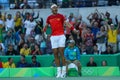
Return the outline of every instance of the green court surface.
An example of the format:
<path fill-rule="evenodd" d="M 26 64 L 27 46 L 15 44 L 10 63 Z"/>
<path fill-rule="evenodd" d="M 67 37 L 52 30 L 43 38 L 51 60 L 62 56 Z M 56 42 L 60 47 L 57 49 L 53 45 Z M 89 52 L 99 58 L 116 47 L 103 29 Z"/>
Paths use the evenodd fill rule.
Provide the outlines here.
<path fill-rule="evenodd" d="M 5 69 L 1 68 L 0 71 L 0 78 L 4 78 L 9 77 L 11 78 L 16 77 L 14 78 L 21 77 L 55 77 L 56 73 L 56 68 L 52 67 L 45 67 L 41 68 L 7 68 Z M 83 77 L 89 76 L 93 77 L 98 76 L 112 76 L 117 77 L 115 76 L 120 76 L 119 67 L 83 67 L 81 71 Z M 70 77 L 70 75 L 75 77 L 76 76 L 77 76 L 76 72 L 77 73 L 76 69 L 75 71 L 74 68 L 68 71 L 69 75 Z"/>
<path fill-rule="evenodd" d="M 120 77 L 70 77 L 62 78 L 48 77 L 39 77 L 35 78 L 31 77 L 33 78 L 30 77 L 28 78 L 0 78 L 0 80 L 120 80 Z"/>

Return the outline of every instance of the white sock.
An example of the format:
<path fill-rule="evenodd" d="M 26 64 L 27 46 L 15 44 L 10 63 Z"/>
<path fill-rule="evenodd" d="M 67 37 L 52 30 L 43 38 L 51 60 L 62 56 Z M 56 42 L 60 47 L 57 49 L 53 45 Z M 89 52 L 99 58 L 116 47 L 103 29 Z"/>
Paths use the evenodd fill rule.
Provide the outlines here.
<path fill-rule="evenodd" d="M 61 67 L 57 67 L 57 74 L 56 78 L 57 78 L 61 77 Z"/>
<path fill-rule="evenodd" d="M 66 66 L 64 66 L 63 65 L 62 70 L 61 78 L 65 78 L 66 76 Z"/>

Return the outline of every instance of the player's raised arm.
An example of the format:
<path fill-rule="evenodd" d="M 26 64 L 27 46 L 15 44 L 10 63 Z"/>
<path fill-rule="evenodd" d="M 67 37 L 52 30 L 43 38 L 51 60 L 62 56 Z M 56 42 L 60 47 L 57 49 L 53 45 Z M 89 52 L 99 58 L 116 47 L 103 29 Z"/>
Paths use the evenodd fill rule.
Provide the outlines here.
<path fill-rule="evenodd" d="M 71 29 L 74 33 L 78 33 L 79 31 L 74 28 L 74 26 L 67 21 L 64 21 L 64 24 Z"/>

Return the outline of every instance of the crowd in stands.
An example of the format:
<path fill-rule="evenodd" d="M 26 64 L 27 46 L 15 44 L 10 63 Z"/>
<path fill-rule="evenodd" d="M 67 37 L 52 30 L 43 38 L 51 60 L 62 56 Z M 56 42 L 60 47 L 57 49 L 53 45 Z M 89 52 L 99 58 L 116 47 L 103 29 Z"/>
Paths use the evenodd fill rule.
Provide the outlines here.
<path fill-rule="evenodd" d="M 116 5 L 120 5 L 120 0 L 103 0 L 103 3 L 101 0 L 37 0 L 38 6 L 33 8 L 45 8 L 50 7 L 48 6 L 52 4 L 52 3 L 56 4 L 61 8 L 76 8 L 85 7 L 89 7 L 104 6 L 109 6 Z M 23 4 L 25 4 L 27 9 L 30 8 L 31 8 L 29 4 L 27 4 L 27 0 L 23 0 L 23 2 L 19 3 L 16 2 L 15 4 L 17 5 L 13 8 L 15 9 L 19 8 L 17 9 L 23 8 Z M 101 3 L 99 2 L 101 1 Z"/>
<path fill-rule="evenodd" d="M 7 13 L 5 11 L 4 16 L 0 11 L 0 55 L 39 55 L 52 54 L 51 44 L 50 39 L 50 34 L 47 35 L 47 37 L 44 33 L 43 28 L 43 19 L 41 18 L 39 18 L 39 12 L 36 13 L 38 14 L 35 18 L 34 14 L 35 15 L 34 9 L 32 13 L 27 12 L 23 9 L 22 13 L 18 11 L 17 11 L 15 17 L 14 15 L 14 19 L 12 15 L 13 14 Z M 117 18 L 117 14 L 115 17 L 116 23 L 113 23 L 113 19 L 110 17 L 110 13 L 109 12 L 103 13 L 99 13 L 99 12 L 96 8 L 95 12 L 88 15 L 87 18 L 88 19 L 90 24 L 89 24 L 82 20 L 82 16 L 81 15 L 77 16 L 73 16 L 75 15 L 72 13 L 67 17 L 66 15 L 66 21 L 70 22 L 79 32 L 76 34 L 73 33 L 69 28 L 65 26 L 64 31 L 65 29 L 66 41 L 66 49 L 70 40 L 75 40 L 75 46 L 77 46 L 79 48 L 80 52 L 80 54 L 84 55 L 85 54 L 92 54 L 96 55 L 105 54 L 114 54 L 118 52 L 120 52 L 120 23 Z"/>
<path fill-rule="evenodd" d="M 120 1 L 120 0 L 103 0 L 102 4 L 101 2 L 100 4 L 100 0 L 38 0 L 35 2 L 39 5 L 38 6 L 33 8 L 47 8 L 48 5 L 48 8 L 50 4 L 54 3 L 58 5 L 60 6 L 58 7 L 65 8 L 73 8 L 88 7 L 102 6 L 106 6 L 119 5 Z M 34 6 L 30 6 L 30 4 L 26 1 L 28 0 L 23 0 L 23 2 L 15 2 L 15 7 L 12 9 L 21 9 L 25 8 L 29 9 Z"/>
<path fill-rule="evenodd" d="M 19 62 L 15 63 L 12 57 L 9 57 L 7 61 L 8 62 L 4 62 L 0 61 L 0 68 L 17 68 L 15 67 L 19 68 L 32 67 L 41 67 L 41 65 L 37 60 L 37 58 L 34 54 L 31 58 L 31 61 L 29 61 L 29 64 L 26 60 L 26 56 L 25 55 L 21 55 Z"/>
<path fill-rule="evenodd" d="M 120 41 L 119 35 L 120 27 L 120 23 L 117 18 L 117 14 L 115 17 L 116 23 L 113 23 L 113 19 L 111 18 L 110 17 L 110 13 L 108 12 L 104 13 L 106 14 L 100 13 L 96 8 L 95 12 L 96 11 L 95 13 L 90 13 L 92 14 L 88 15 L 87 19 L 89 20 L 90 25 L 85 22 L 82 20 L 82 16 L 80 14 L 80 16 L 76 18 L 72 12 L 68 18 L 68 21 L 78 30 L 79 30 L 80 34 L 79 32 L 76 36 L 76 34 L 70 32 L 70 30 L 66 28 L 65 30 L 67 39 L 68 41 L 72 39 L 74 39 L 76 43 L 76 44 L 80 49 L 82 55 L 85 54 L 96 54 L 94 55 L 103 54 L 114 54 L 120 51 L 120 47 L 119 42 L 120 44 L 119 39 Z"/>
<path fill-rule="evenodd" d="M 0 31 L 1 29 L 0 33 L 1 37 L 0 38 L 0 55 L 43 55 L 47 53 L 50 54 L 52 54 L 51 44 L 50 39 L 50 35 L 47 36 L 47 38 L 44 37 L 43 30 L 42 31 L 43 27 L 43 19 L 41 18 L 38 19 L 40 20 L 36 20 L 39 16 L 39 11 L 37 17 L 33 17 L 35 13 L 34 14 L 34 10 L 33 13 L 26 12 L 21 13 L 18 11 L 17 10 L 15 17 L 13 18 L 12 14 L 8 13 L 10 14 L 5 13 L 3 17 L 2 13 L 0 13 Z"/>
<path fill-rule="evenodd" d="M 120 4 L 120 0 L 102 0 L 104 1 L 99 0 L 38 0 L 35 2 L 39 5 L 38 6 L 33 8 L 47 8 L 47 5 L 49 8 L 49 5 L 53 3 L 59 5 L 59 7 L 64 8 L 73 8 L 88 7 L 102 6 L 106 6 L 119 5 Z M 28 5 L 27 0 L 23 0 L 23 2 L 18 2 L 20 3 L 16 2 L 15 5 L 14 9 L 19 9 L 24 7 L 25 4 L 25 8 L 30 9 L 31 8 L 29 4 Z M 99 2 L 101 1 L 101 3 Z"/>
<path fill-rule="evenodd" d="M 98 66 L 95 60 L 94 61 L 94 57 L 90 57 L 90 58 L 87 64 L 86 65 L 86 66 L 91 67 L 97 67 Z M 108 66 L 106 59 L 105 61 L 104 59 L 101 63 L 101 65 L 102 67 L 107 66 Z"/>
<path fill-rule="evenodd" d="M 64 8 L 76 8 L 85 7 L 89 7 L 104 6 L 108 6 L 117 5 L 115 6 L 120 5 L 120 0 L 13 0 L 15 1 L 9 0 L 8 1 L 6 0 L 4 1 L 6 2 L 0 1 L 0 9 L 4 9 L 6 7 L 2 5 L 8 5 L 7 8 L 9 6 L 10 9 L 24 9 L 22 8 L 29 9 L 33 8 L 36 9 L 45 8 L 49 8 L 52 3 L 54 3 L 58 5 L 59 7 Z M 7 2 L 9 3 L 4 3 Z M 10 7 L 9 5 L 10 3 Z"/>
<path fill-rule="evenodd" d="M 117 14 L 115 17 L 116 23 L 113 23 L 113 19 L 111 18 L 110 17 L 110 13 L 108 12 L 104 13 L 106 14 L 101 13 L 100 14 L 98 10 L 97 9 L 95 13 L 90 13 L 92 14 L 88 15 L 87 19 L 89 20 L 90 25 L 87 24 L 87 23 L 82 20 L 82 16 L 79 16 L 76 20 L 75 18 L 73 14 L 72 13 L 69 17 L 69 20 L 72 20 L 70 21 L 74 26 L 74 27 L 80 31 L 80 34 L 77 35 L 73 34 L 74 35 L 73 38 L 81 50 L 81 54 L 92 54 L 90 53 L 95 54 L 113 54 L 120 51 L 119 47 L 120 49 L 119 40 L 120 40 L 119 35 L 120 27 L 120 23 L 117 18 Z M 67 32 L 67 36 L 69 35 Z M 70 36 L 69 38 L 71 38 Z"/>
<path fill-rule="evenodd" d="M 26 60 L 26 56 L 22 55 L 21 56 L 19 61 L 15 63 L 14 59 L 12 57 L 8 57 L 8 60 L 6 62 L 2 62 L 0 58 L 0 68 L 17 68 L 15 67 L 20 68 L 33 67 L 41 67 L 41 65 L 39 61 L 37 61 L 37 57 L 35 55 L 31 56 L 31 61 L 27 62 Z M 86 64 L 87 67 L 97 67 L 98 66 L 95 60 L 94 61 L 94 57 L 90 57 L 88 62 Z M 72 59 L 71 61 L 67 59 L 67 66 L 68 66 L 72 63 L 74 63 L 77 67 L 79 72 L 80 71 L 81 73 L 81 69 L 82 67 L 80 62 L 76 60 L 72 62 Z M 101 63 L 100 67 L 101 66 L 103 67 L 108 66 L 108 64 L 106 60 L 102 60 Z M 51 65 L 49 66 L 56 67 L 55 60 L 53 60 Z M 62 64 L 61 65 L 62 67 Z"/>

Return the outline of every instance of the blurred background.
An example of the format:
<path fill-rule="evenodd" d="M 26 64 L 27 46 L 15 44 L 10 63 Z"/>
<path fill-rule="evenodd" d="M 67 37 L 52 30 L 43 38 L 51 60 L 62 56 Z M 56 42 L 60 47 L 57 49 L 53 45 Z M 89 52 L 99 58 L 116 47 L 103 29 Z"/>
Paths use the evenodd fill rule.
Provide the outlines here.
<path fill-rule="evenodd" d="M 25 2 L 29 3 L 27 4 L 29 5 L 33 8 L 35 9 L 42 8 L 49 8 L 52 3 L 56 3 L 56 4 L 60 6 L 58 7 L 65 8 L 69 8 L 84 7 L 88 7 L 103 6 L 116 6 L 120 5 L 120 0 L 0 0 L 0 9 L 15 9 L 15 6 L 19 6 L 16 8 L 21 8 L 21 7 L 24 3 Z"/>

